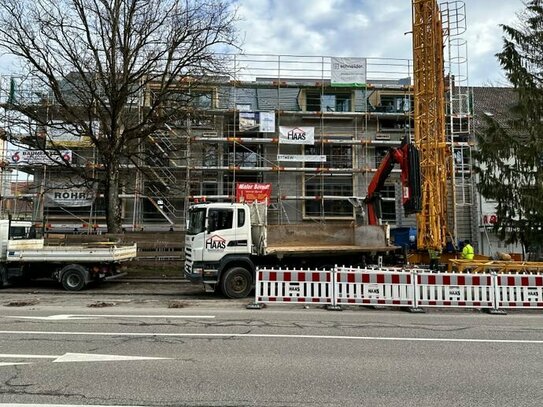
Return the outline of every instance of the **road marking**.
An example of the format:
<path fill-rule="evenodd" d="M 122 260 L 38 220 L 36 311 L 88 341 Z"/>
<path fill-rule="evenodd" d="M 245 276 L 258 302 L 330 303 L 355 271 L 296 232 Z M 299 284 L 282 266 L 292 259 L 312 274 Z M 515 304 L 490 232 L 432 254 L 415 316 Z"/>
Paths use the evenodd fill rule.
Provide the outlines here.
<path fill-rule="evenodd" d="M 92 362 L 115 361 L 127 361 L 150 360 L 168 360 L 172 358 L 160 357 L 130 356 L 117 355 L 97 354 L 70 353 L 66 353 L 53 361 L 53 363 L 81 362 Z"/>
<path fill-rule="evenodd" d="M 172 358 L 158 357 L 132 356 L 119 355 L 97 354 L 71 353 L 67 353 L 63 355 L 45 355 L 23 354 L 0 354 L 0 358 L 23 359 L 55 359 L 51 361 L 54 363 L 90 362 L 121 361 L 157 360 L 169 360 Z M 27 364 L 31 364 L 31 362 L 0 362 L 0 366 L 7 366 Z"/>
<path fill-rule="evenodd" d="M 63 355 L 45 355 L 23 354 L 0 354 L 0 358 L 35 359 L 54 359 L 53 363 L 76 362 L 112 361 L 121 361 L 144 360 L 161 360 L 170 359 L 172 358 L 156 357 L 134 356 L 99 354 L 71 353 L 67 353 Z"/>
<path fill-rule="evenodd" d="M 45 359 L 54 359 L 60 356 L 46 355 L 41 355 L 21 354 L 0 354 L 0 358 L 24 358 Z"/>
<path fill-rule="evenodd" d="M 295 339 L 317 339 L 350 340 L 377 341 L 421 342 L 443 342 L 466 343 L 491 343 L 514 344 L 543 344 L 543 340 L 518 340 L 496 339 L 456 338 L 427 338 L 405 337 L 379 337 L 357 336 L 319 335 L 300 335 L 278 334 L 268 334 L 208 333 L 144 333 L 136 332 L 132 333 L 128 332 L 68 332 L 52 331 L 48 332 L 44 331 L 12 331 L 2 330 L 0 335 L 32 335 L 55 336 L 93 336 L 116 337 L 192 337 L 196 338 L 201 337 L 207 338 L 211 337 L 224 338 L 272 338 Z"/>
<path fill-rule="evenodd" d="M 108 405 L 91 405 L 85 404 L 85 405 L 63 404 L 35 404 L 37 403 L 29 404 L 6 403 L 0 403 L 0 407 L 35 407 L 39 406 L 46 407 L 98 407 L 120 407 L 117 405 L 118 406 Z M 124 407 L 146 407 L 144 406 L 139 406 L 133 405 L 129 406 L 127 405 Z"/>
<path fill-rule="evenodd" d="M 50 320 L 80 320 L 104 318 L 144 318 L 177 319 L 212 319 L 216 316 L 206 315 L 145 315 L 101 314 L 59 314 L 57 315 L 52 315 L 44 317 L 32 316 L 6 316 L 6 318 L 21 319 Z"/>

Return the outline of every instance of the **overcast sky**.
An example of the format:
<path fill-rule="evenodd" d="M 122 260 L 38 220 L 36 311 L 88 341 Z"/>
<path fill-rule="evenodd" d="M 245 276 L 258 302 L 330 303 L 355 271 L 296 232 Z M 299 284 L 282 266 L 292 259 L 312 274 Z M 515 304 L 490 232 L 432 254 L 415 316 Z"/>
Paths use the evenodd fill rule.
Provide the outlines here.
<path fill-rule="evenodd" d="M 412 58 L 411 36 L 403 34 L 411 30 L 411 0 L 232 0 L 237 3 L 239 16 L 241 20 L 238 25 L 243 42 L 243 52 L 250 53 L 288 54 L 292 55 L 376 57 L 397 58 Z M 467 30 L 463 37 L 467 42 L 469 85 L 508 85 L 494 55 L 502 49 L 502 31 L 498 24 L 513 24 L 517 22 L 516 13 L 524 8 L 521 0 L 464 0 Z"/>
<path fill-rule="evenodd" d="M 309 56 L 412 58 L 411 35 L 407 34 L 411 29 L 411 0 L 230 0 L 237 6 L 239 19 L 238 28 L 242 43 L 242 52 L 249 54 L 263 54 Z M 508 85 L 494 55 L 501 50 L 502 43 L 502 32 L 498 24 L 513 24 L 517 22 L 516 12 L 523 10 L 522 0 L 464 0 L 467 30 L 463 37 L 467 42 L 469 85 Z M 0 73 L 16 71 L 12 63 L 12 59 L 6 56 L 0 56 Z"/>

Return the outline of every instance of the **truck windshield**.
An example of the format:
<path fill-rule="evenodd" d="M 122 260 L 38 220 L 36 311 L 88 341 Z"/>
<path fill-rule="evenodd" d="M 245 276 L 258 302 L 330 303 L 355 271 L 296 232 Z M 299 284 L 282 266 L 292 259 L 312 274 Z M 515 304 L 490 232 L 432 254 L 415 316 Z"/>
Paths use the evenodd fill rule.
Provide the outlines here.
<path fill-rule="evenodd" d="M 28 233 L 28 228 L 24 226 L 13 226 L 13 224 L 10 228 L 10 239 L 18 240 L 19 239 L 25 239 L 30 238 L 29 234 Z M 34 238 L 35 236 L 35 230 L 34 232 Z"/>
<path fill-rule="evenodd" d="M 189 220 L 187 229 L 186 234 L 192 235 L 200 233 L 204 231 L 205 227 L 206 209 L 204 208 L 189 209 Z"/>

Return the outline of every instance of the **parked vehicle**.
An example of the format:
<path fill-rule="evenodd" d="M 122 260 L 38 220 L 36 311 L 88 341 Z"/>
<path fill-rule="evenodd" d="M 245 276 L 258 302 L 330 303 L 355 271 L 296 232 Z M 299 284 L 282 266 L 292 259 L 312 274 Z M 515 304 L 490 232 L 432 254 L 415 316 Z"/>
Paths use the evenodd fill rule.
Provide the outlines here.
<path fill-rule="evenodd" d="M 266 266 L 323 268 L 336 264 L 347 265 L 363 265 L 376 259 L 376 257 L 398 248 L 390 244 L 389 230 L 387 225 L 370 225 L 356 226 L 352 224 L 307 224 L 267 225 L 267 206 L 263 204 L 225 203 L 205 203 L 193 205 L 189 210 L 185 244 L 185 276 L 193 283 L 204 284 L 206 291 L 214 291 L 218 287 L 227 297 L 234 298 L 246 297 L 253 287 L 256 267 Z"/>
<path fill-rule="evenodd" d="M 31 222 L 23 221 L 0 220 L 0 287 L 18 279 L 52 278 L 61 283 L 64 288 L 69 291 L 78 291 L 83 289 L 88 283 L 119 275 L 121 271 L 120 264 L 135 258 L 137 253 L 137 245 L 120 245 L 114 242 L 99 242 L 76 246 L 66 245 L 45 245 L 43 238 L 36 238 L 36 232 Z"/>

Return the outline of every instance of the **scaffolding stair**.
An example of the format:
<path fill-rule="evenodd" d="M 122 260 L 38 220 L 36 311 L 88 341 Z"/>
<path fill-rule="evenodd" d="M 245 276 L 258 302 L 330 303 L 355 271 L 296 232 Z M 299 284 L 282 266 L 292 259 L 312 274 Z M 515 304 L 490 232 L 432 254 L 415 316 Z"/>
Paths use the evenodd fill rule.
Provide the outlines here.
<path fill-rule="evenodd" d="M 174 224 L 174 221 L 180 219 L 180 216 L 178 215 L 178 211 L 172 203 L 164 196 L 164 192 L 154 185 L 148 185 L 147 188 L 148 192 L 147 197 L 149 200 L 159 211 L 170 224 Z"/>

